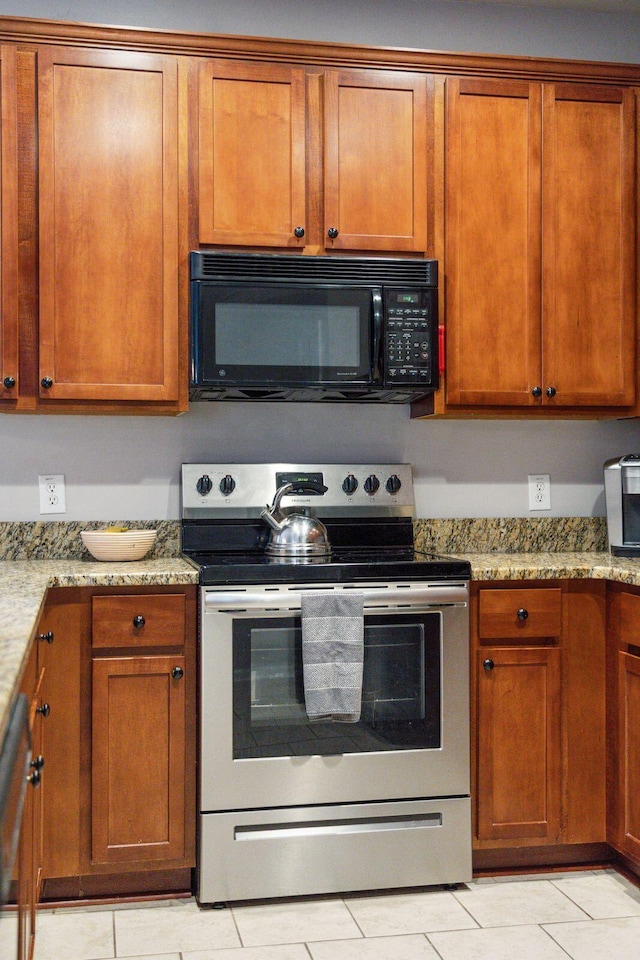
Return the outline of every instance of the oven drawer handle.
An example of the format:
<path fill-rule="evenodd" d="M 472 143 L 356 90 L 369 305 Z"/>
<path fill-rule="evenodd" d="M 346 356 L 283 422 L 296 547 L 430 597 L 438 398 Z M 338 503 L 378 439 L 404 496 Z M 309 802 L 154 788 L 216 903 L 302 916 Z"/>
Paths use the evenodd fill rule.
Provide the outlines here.
<path fill-rule="evenodd" d="M 362 593 L 365 608 L 374 604 L 378 606 L 390 607 L 400 605 L 404 607 L 431 606 L 458 604 L 466 604 L 468 600 L 468 589 L 466 584 L 439 585 L 430 585 L 382 589 L 366 588 L 359 590 L 356 585 L 352 591 Z M 299 609 L 301 605 L 301 594 L 305 589 L 267 592 L 205 590 L 205 605 L 216 609 L 231 610 L 249 609 L 254 610 Z M 338 589 L 335 595 L 340 595 L 343 591 Z"/>

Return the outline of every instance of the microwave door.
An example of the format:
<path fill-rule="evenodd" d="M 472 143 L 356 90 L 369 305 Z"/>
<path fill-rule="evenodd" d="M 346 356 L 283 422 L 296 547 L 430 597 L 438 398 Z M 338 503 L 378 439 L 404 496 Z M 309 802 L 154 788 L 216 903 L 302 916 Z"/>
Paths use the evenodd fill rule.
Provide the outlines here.
<path fill-rule="evenodd" d="M 200 385 L 232 385 L 246 387 L 284 387 L 369 386 L 380 377 L 379 332 L 382 306 L 380 292 L 367 288 L 282 286 L 260 287 L 203 283 L 198 293 L 198 309 L 194 318 L 197 347 L 194 373 Z"/>

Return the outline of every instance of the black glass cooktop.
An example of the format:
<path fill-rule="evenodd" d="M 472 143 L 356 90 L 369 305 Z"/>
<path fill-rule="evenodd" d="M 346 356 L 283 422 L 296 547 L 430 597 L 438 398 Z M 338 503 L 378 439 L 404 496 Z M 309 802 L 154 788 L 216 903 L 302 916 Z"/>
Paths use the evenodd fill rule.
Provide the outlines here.
<path fill-rule="evenodd" d="M 431 580 L 470 579 L 470 566 L 467 561 L 417 552 L 403 548 L 396 550 L 333 550 L 330 557 L 308 561 L 284 561 L 255 553 L 218 554 L 210 552 L 187 554 L 186 558 L 200 570 L 200 582 L 205 585 L 236 583 L 347 582 L 398 579 Z"/>

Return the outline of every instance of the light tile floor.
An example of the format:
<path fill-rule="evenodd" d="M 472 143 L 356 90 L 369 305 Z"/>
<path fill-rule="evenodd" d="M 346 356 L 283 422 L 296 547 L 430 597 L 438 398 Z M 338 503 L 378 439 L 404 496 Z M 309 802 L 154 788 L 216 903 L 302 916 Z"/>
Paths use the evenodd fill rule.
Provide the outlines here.
<path fill-rule="evenodd" d="M 40 910 L 38 914 L 36 960 L 232 960 L 568 960 L 640 960 L 640 890 L 612 869 L 476 880 L 451 890 L 433 888 L 276 901 L 242 902 L 222 910 L 200 909 L 194 900 L 161 901 L 117 907 L 77 907 Z"/>

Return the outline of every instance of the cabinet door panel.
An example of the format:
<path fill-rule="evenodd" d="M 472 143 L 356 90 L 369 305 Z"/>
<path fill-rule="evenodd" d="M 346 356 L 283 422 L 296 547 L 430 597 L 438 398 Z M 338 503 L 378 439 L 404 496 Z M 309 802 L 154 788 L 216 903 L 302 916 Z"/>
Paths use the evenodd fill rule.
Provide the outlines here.
<path fill-rule="evenodd" d="M 40 377 L 53 380 L 51 387 L 40 389 L 40 397 L 56 399 L 176 401 L 177 397 L 178 338 L 178 239 L 177 58 L 152 55 L 48 48 L 39 52 L 40 270 Z"/>
<path fill-rule="evenodd" d="M 2 46 L 0 50 L 0 216 L 2 224 L 0 250 L 0 399 L 16 399 L 18 395 L 18 252 L 17 158 L 17 124 L 16 57 L 14 48 Z"/>
<path fill-rule="evenodd" d="M 640 857 L 640 658 L 620 651 L 619 658 L 619 794 L 621 821 L 621 849 L 638 860 Z"/>
<path fill-rule="evenodd" d="M 305 74 L 303 69 L 271 64 L 255 64 L 216 60 L 200 64 L 199 111 L 199 235 L 201 243 L 246 244 L 273 246 L 304 246 L 306 242 L 305 190 Z M 305 231 L 301 238 L 294 235 L 296 227 Z"/>
<path fill-rule="evenodd" d="M 544 100 L 543 273 L 544 384 L 556 389 L 553 405 L 630 405 L 635 398 L 634 243 L 634 95 L 632 90 L 559 84 L 545 86 Z"/>
<path fill-rule="evenodd" d="M 446 278 L 445 282 L 447 346 L 446 379 L 446 402 L 453 405 L 528 406 L 541 403 L 531 393 L 541 382 L 540 359 L 540 169 L 541 85 L 521 82 L 450 79 L 446 85 Z"/>
<path fill-rule="evenodd" d="M 185 852 L 185 680 L 171 676 L 176 666 L 184 673 L 185 659 L 181 656 L 95 659 L 93 663 L 92 748 L 92 862 L 123 862 L 180 859 Z"/>
<path fill-rule="evenodd" d="M 350 249 L 425 252 L 427 243 L 426 214 L 427 202 L 427 79 L 414 74 L 343 71 L 327 71 L 325 78 L 325 206 L 324 245 L 329 249 Z M 335 240 L 328 237 L 328 229 L 339 231 Z"/>
<path fill-rule="evenodd" d="M 486 648 L 479 652 L 477 669 L 478 683 L 478 836 L 479 840 L 526 839 L 551 842 L 558 838 L 560 828 L 561 776 L 560 703 L 560 651 L 557 647 L 511 648 Z M 483 665 L 488 659 L 493 665 L 489 670 Z"/>

